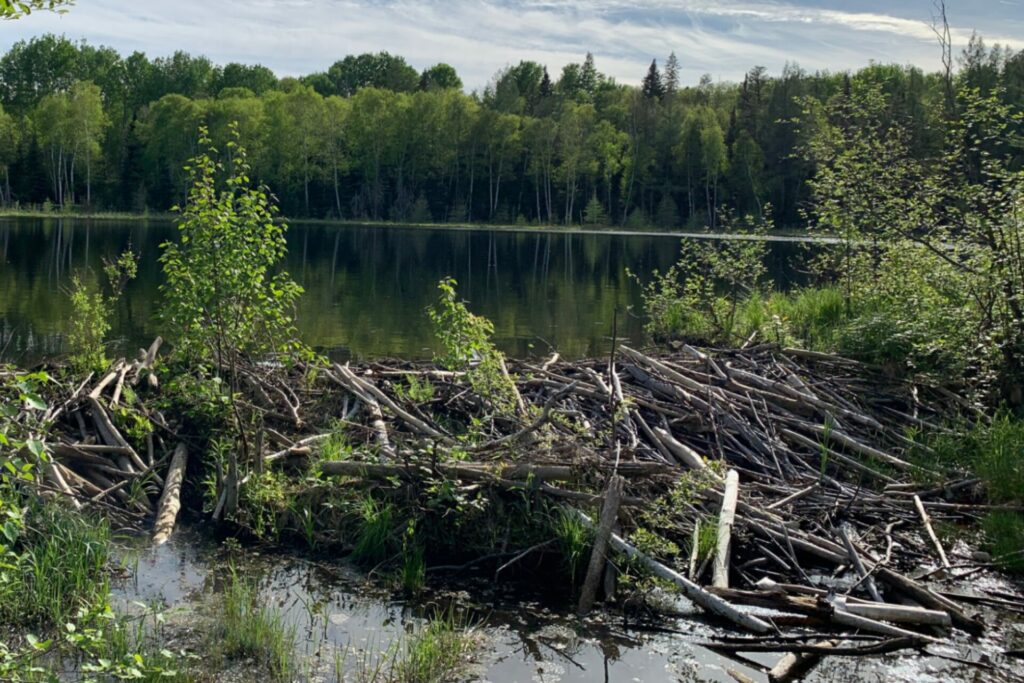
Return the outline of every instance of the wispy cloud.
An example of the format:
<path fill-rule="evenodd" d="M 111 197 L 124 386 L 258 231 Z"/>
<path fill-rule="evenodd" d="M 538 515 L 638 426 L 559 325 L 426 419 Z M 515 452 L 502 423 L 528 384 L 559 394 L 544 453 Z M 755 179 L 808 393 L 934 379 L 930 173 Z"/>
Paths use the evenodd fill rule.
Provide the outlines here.
<path fill-rule="evenodd" d="M 910 63 L 936 69 L 938 54 L 930 23 L 932 0 L 912 0 L 900 3 L 862 0 L 854 11 L 838 0 L 776 2 L 772 0 L 652 0 L 643 4 L 618 0 L 252 0 L 138 0 L 128 3 L 106 0 L 83 1 L 64 17 L 37 14 L 23 21 L 0 23 L 0 49 L 16 40 L 51 31 L 128 51 L 141 49 L 154 56 L 180 49 L 208 55 L 216 61 L 261 62 L 282 74 L 298 74 L 323 69 L 345 54 L 383 50 L 403 55 L 419 68 L 444 60 L 457 67 L 469 87 L 482 87 L 498 68 L 530 58 L 544 63 L 556 73 L 566 62 L 579 61 L 587 50 L 594 51 L 601 69 L 623 82 L 638 82 L 650 59 L 676 51 L 682 62 L 684 79 L 694 81 L 705 72 L 716 78 L 735 80 L 756 63 L 777 71 L 787 62 L 796 62 L 808 69 L 853 69 L 871 60 Z M 976 29 L 989 40 L 1024 49 L 1024 11 L 1019 0 L 976 0 L 959 8 L 951 1 L 954 41 L 962 45 Z"/>

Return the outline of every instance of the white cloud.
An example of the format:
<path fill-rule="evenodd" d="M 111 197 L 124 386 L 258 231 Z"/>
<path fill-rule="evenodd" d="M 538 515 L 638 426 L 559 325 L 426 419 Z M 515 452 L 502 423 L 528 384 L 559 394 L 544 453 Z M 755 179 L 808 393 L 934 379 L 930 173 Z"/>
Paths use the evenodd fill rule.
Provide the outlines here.
<path fill-rule="evenodd" d="M 579 61 L 587 50 L 594 51 L 600 69 L 624 82 L 638 82 L 652 57 L 663 58 L 675 50 L 684 65 L 683 79 L 692 83 L 705 71 L 720 79 L 737 79 L 755 63 L 776 71 L 791 60 L 809 69 L 853 69 L 872 60 L 938 67 L 938 51 L 928 22 L 932 7 L 930 0 L 901 3 L 902 16 L 894 16 L 880 0 L 858 3 L 864 11 L 768 0 L 652 0 L 642 4 L 618 0 L 346 0 L 136 0 L 131 3 L 91 0 L 77 4 L 65 17 L 36 14 L 22 21 L 0 23 L 0 50 L 15 40 L 54 30 L 126 51 L 138 49 L 157 56 L 179 49 L 205 54 L 217 61 L 262 62 L 282 74 L 296 75 L 322 69 L 347 54 L 383 50 L 403 55 L 419 69 L 442 60 L 455 65 L 469 88 L 482 87 L 498 68 L 527 58 L 547 64 L 554 74 L 569 61 Z M 954 41 L 964 43 L 974 28 L 982 29 L 989 41 L 1024 48 L 1024 14 L 1013 0 L 1003 0 L 983 14 L 988 25 L 955 25 Z"/>

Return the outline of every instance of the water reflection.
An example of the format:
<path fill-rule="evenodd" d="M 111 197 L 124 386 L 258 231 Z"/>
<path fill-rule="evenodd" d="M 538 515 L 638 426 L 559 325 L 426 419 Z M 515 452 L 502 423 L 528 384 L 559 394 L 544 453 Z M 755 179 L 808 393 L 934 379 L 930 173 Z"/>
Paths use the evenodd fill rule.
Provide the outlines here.
<path fill-rule="evenodd" d="M 569 358 L 606 352 L 616 309 L 620 337 L 635 339 L 642 337 L 642 322 L 637 316 L 639 288 L 626 276 L 626 268 L 641 273 L 667 268 L 678 254 L 678 237 L 651 235 L 596 234 L 295 225 L 289 232 L 288 270 L 307 291 L 299 306 L 299 329 L 305 340 L 335 358 L 396 356 L 429 357 L 434 342 L 424 310 L 435 299 L 437 282 L 446 275 L 454 276 L 473 310 L 493 320 L 499 345 L 512 355 L 543 353 L 553 348 Z M 168 222 L 94 222 L 65 219 L 0 219 L 0 356 L 25 360 L 60 353 L 70 309 L 66 293 L 73 272 L 95 281 L 102 273 L 102 260 L 130 247 L 141 255 L 138 279 L 129 285 L 116 313 L 113 329 L 120 352 L 129 352 L 148 343 L 161 327 L 155 317 L 161 280 L 158 258 L 161 243 L 174 237 L 174 227 Z M 771 271 L 784 276 L 784 261 L 795 245 L 777 243 L 771 247 Z"/>

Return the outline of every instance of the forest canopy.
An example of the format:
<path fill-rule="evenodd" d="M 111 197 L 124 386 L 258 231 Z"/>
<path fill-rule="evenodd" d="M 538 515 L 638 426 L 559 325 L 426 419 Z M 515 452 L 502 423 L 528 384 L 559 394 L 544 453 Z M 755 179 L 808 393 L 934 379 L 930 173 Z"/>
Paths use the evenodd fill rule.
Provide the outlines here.
<path fill-rule="evenodd" d="M 639 227 L 715 226 L 721 207 L 760 216 L 770 204 L 777 225 L 800 225 L 815 169 L 802 153 L 811 132 L 797 123 L 809 99 L 825 104 L 859 84 L 877 85 L 890 102 L 886 115 L 907 130 L 912 154 L 923 161 L 938 153 L 949 119 L 946 76 L 907 66 L 872 64 L 854 73 L 807 72 L 792 64 L 775 76 L 755 65 L 740 83 L 717 83 L 704 76 L 696 86 L 679 83 L 680 58 L 652 62 L 637 86 L 619 84 L 599 71 L 592 54 L 552 75 L 541 63 L 524 61 L 501 70 L 482 92 L 466 93 L 456 69 L 441 63 L 419 72 L 400 56 L 383 53 L 345 56 L 324 71 L 297 78 L 279 78 L 265 65 L 220 64 L 183 52 L 156 58 L 47 35 L 14 44 L 0 59 L 0 202 L 6 205 L 163 212 L 186 198 L 187 178 L 181 167 L 197 150 L 199 127 L 206 125 L 215 144 L 223 145 L 235 121 L 257 177 L 273 191 L 287 216 L 408 221 L 571 224 L 602 223 Z M 956 80 L 985 94 L 996 92 L 1010 105 L 1024 105 L 1024 53 L 986 45 L 975 37 L 959 58 Z"/>

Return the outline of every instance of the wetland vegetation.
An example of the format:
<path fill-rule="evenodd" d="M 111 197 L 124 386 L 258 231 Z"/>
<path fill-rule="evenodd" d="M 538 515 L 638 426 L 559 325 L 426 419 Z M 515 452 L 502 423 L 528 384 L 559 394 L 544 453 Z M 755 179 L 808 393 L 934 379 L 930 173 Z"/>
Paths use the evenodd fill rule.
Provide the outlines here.
<path fill-rule="evenodd" d="M 155 60 L 45 37 L 16 45 L 1 59 L 4 203 L 50 201 L 45 210 L 176 208 L 175 230 L 145 268 L 132 248 L 103 254 L 103 273 L 73 273 L 65 292 L 68 319 L 61 354 L 0 372 L 0 680 L 320 680 L 417 683 L 475 678 L 493 632 L 471 594 L 442 600 L 443 591 L 510 586 L 565 616 L 581 633 L 614 619 L 625 629 L 671 630 L 681 601 L 724 677 L 792 680 L 827 657 L 917 656 L 956 663 L 958 675 L 1012 681 L 1021 652 L 1018 624 L 1024 603 L 1011 581 L 1024 567 L 1024 176 L 1021 55 L 971 42 L 959 71 L 933 75 L 876 65 L 855 74 L 766 76 L 755 68 L 740 86 L 679 87 L 673 60 L 632 89 L 601 76 L 590 57 L 553 80 L 540 65 L 525 62 L 502 72 L 481 96 L 467 96 L 444 64 L 417 75 L 399 58 L 383 54 L 347 58 L 322 74 L 282 81 L 258 67 L 214 66 L 185 54 Z M 420 221 L 706 226 L 750 239 L 685 241 L 652 263 L 617 263 L 615 282 L 635 287 L 631 310 L 612 297 L 585 353 L 505 353 L 494 322 L 478 311 L 450 270 L 432 282 L 429 308 L 415 312 L 433 341 L 417 359 L 382 360 L 384 348 L 344 364 L 306 334 L 304 294 L 278 210 L 291 214 Z M 302 603 L 309 617 L 297 623 L 244 566 L 260 553 L 294 556 L 336 572 L 356 568 L 365 584 L 423 608 L 391 642 L 344 644 L 317 637 L 316 653 L 299 654 L 320 618 L 317 600 Z M 117 601 L 132 567 L 122 539 L 149 537 L 156 546 L 199 527 L 229 560 L 211 569 L 216 598 L 191 627 L 164 614 L 163 605 Z M 135 277 L 159 281 L 145 346 L 133 360 L 110 337 Z M 778 277 L 765 236 L 796 217 L 828 239 L 791 254 L 793 279 Z M 128 70 L 143 80 L 124 88 Z"/>

